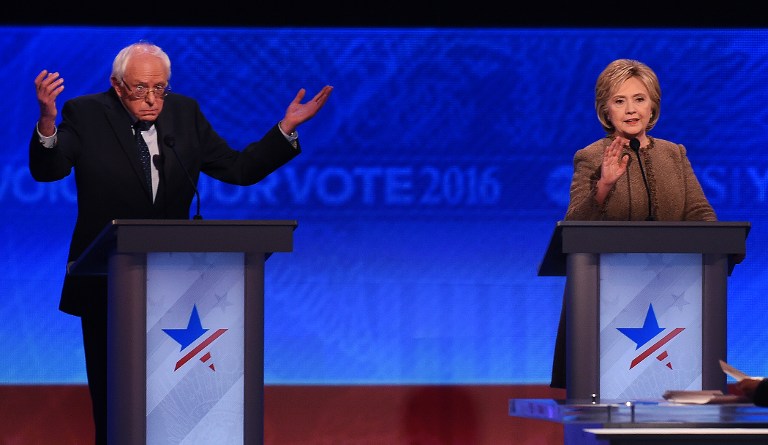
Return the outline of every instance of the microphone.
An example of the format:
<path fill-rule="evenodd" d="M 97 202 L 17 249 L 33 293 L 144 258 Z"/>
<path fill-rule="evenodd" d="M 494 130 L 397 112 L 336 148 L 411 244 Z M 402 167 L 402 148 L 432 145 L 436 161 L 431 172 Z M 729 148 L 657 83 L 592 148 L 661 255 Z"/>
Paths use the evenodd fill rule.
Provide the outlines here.
<path fill-rule="evenodd" d="M 160 154 L 155 154 L 152 159 L 153 164 L 157 170 L 163 171 L 162 170 L 162 168 L 164 164 L 164 157 Z"/>
<path fill-rule="evenodd" d="M 644 171 L 643 165 L 640 159 L 639 155 L 640 141 L 636 138 L 632 138 L 629 142 L 629 146 L 636 154 L 642 177 L 645 187 L 647 193 L 648 201 L 648 215 L 645 221 L 654 221 L 655 219 L 652 212 L 652 206 L 650 189 L 648 183 L 646 175 Z"/>
<path fill-rule="evenodd" d="M 196 198 L 196 213 L 192 219 L 198 220 L 202 220 L 203 219 L 200 213 L 200 195 L 195 183 L 188 171 L 184 166 L 180 157 L 177 152 L 175 148 L 175 138 L 170 135 L 166 135 L 163 140 L 166 146 L 168 146 L 172 150 L 182 169 L 186 175 L 194 191 Z M 160 158 L 161 163 L 163 158 Z"/>

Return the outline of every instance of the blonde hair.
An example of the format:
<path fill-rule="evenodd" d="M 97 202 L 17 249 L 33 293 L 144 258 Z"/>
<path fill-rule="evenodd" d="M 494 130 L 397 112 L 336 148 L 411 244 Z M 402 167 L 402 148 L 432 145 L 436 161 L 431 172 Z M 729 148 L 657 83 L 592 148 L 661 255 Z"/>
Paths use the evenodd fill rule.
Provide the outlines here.
<path fill-rule="evenodd" d="M 645 86 L 649 93 L 652 104 L 652 113 L 645 131 L 651 130 L 658 121 L 660 113 L 661 89 L 658 79 L 654 71 L 648 66 L 640 61 L 629 59 L 618 59 L 611 62 L 599 75 L 595 87 L 595 107 L 598 119 L 606 133 L 610 135 L 615 131 L 615 127 L 608 118 L 608 111 L 607 104 L 611 97 L 625 81 L 633 77 L 638 78 Z"/>

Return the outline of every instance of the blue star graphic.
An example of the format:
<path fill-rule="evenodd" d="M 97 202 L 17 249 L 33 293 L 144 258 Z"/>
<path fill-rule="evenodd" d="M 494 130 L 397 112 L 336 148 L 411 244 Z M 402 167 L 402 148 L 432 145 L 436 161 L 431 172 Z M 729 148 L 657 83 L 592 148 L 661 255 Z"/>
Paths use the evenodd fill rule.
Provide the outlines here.
<path fill-rule="evenodd" d="M 200 318 L 195 304 L 188 322 L 187 328 L 183 329 L 164 329 L 162 330 L 181 345 L 180 350 L 183 350 L 204 334 L 209 329 L 204 329 L 201 324 Z"/>
<path fill-rule="evenodd" d="M 649 341 L 665 329 L 659 327 L 652 305 L 649 305 L 649 307 L 644 324 L 642 328 L 616 328 L 622 333 L 636 343 L 636 350 Z"/>

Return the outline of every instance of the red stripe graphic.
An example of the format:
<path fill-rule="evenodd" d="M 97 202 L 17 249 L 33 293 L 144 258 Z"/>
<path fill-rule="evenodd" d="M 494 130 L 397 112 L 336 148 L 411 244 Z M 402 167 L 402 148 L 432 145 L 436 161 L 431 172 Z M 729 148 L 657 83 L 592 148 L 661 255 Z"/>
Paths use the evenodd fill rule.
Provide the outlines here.
<path fill-rule="evenodd" d="M 211 344 L 214 340 L 222 335 L 228 329 L 223 328 L 218 330 L 187 354 L 177 362 L 174 371 L 177 370 L 201 351 L 206 347 Z"/>
<path fill-rule="evenodd" d="M 646 358 L 684 330 L 686 328 L 675 328 L 675 329 L 649 348 L 634 359 L 631 364 L 630 369 L 631 369 L 641 362 Z"/>

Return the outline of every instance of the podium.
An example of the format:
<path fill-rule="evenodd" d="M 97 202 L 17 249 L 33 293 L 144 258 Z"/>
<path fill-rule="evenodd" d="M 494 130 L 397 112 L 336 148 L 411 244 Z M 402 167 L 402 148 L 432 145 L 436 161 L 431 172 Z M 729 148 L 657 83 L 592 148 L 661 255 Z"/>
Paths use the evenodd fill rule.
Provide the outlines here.
<path fill-rule="evenodd" d="M 184 443 L 262 444 L 264 432 L 263 416 L 264 320 L 264 264 L 273 252 L 292 252 L 293 232 L 298 224 L 294 221 L 148 220 L 112 220 L 68 271 L 74 275 L 108 275 L 108 438 L 111 445 L 158 445 Z"/>
<path fill-rule="evenodd" d="M 615 400 L 660 399 L 665 390 L 726 390 L 726 378 L 719 366 L 719 359 L 727 360 L 727 280 L 736 264 L 742 261 L 746 253 L 746 240 L 750 227 L 749 222 L 558 221 L 538 272 L 539 276 L 565 276 L 566 394 L 568 399 L 608 399 Z"/>

